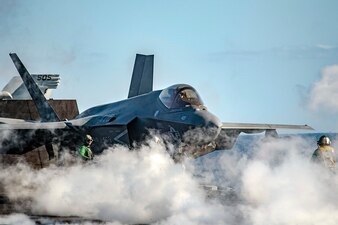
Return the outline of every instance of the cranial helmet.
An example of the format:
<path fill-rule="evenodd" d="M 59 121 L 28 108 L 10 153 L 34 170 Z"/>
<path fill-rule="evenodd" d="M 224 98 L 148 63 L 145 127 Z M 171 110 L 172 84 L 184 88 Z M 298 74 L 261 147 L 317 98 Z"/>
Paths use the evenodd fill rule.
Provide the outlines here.
<path fill-rule="evenodd" d="M 87 134 L 85 137 L 85 142 L 88 143 L 92 142 L 93 140 L 91 136 Z"/>
<path fill-rule="evenodd" d="M 331 141 L 330 141 L 329 137 L 328 137 L 324 135 L 320 137 L 317 143 L 318 145 L 323 146 L 327 145 L 331 145 Z"/>

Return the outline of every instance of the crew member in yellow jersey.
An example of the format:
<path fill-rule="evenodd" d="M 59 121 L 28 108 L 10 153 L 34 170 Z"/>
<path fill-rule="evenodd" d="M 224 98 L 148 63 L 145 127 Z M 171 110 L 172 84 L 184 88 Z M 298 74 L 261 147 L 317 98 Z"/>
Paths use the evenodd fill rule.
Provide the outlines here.
<path fill-rule="evenodd" d="M 335 151 L 333 147 L 331 147 L 331 142 L 328 136 L 322 135 L 317 142 L 318 147 L 314 152 L 312 156 L 312 161 L 318 163 L 319 163 L 327 168 L 333 172 L 335 172 L 336 166 L 336 158 Z"/>
<path fill-rule="evenodd" d="M 88 160 L 92 160 L 93 158 L 93 153 L 90 148 L 91 143 L 92 145 L 93 140 L 91 136 L 87 134 L 85 137 L 85 141 L 84 145 L 82 145 L 79 149 L 79 153 L 83 159 L 87 161 Z"/>

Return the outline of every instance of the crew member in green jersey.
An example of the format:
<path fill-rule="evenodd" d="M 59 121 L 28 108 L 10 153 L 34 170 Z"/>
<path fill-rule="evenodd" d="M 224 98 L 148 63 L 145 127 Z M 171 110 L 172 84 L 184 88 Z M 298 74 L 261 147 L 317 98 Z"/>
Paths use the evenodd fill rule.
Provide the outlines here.
<path fill-rule="evenodd" d="M 92 145 L 93 140 L 91 136 L 87 134 L 85 137 L 85 141 L 84 145 L 82 145 L 79 149 L 79 153 L 81 156 L 85 161 L 90 160 L 94 159 L 93 158 L 93 153 L 91 149 L 90 150 L 91 143 Z"/>

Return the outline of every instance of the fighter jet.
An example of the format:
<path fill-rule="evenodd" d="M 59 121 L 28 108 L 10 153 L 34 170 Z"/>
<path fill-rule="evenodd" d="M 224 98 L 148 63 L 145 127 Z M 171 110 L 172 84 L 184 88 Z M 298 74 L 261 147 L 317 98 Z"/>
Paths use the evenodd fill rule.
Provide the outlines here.
<path fill-rule="evenodd" d="M 171 143 L 175 146 L 174 151 L 170 153 L 174 159 L 184 156 L 198 157 L 216 150 L 222 150 L 231 149 L 240 133 L 254 133 L 265 132 L 270 135 L 276 134 L 276 129 L 313 129 L 309 126 L 302 125 L 260 124 L 234 123 L 225 123 L 220 121 L 218 117 L 209 112 L 196 89 L 187 84 L 178 84 L 172 85 L 162 90 L 153 90 L 153 72 L 154 56 L 137 54 L 135 62 L 129 91 L 128 98 L 117 102 L 92 107 L 79 114 L 75 119 L 67 121 L 61 121 L 40 90 L 19 58 L 14 52 L 10 55 L 37 108 L 42 121 L 27 121 L 4 118 L 0 118 L 0 130 L 11 131 L 14 135 L 7 135 L 2 142 L 0 152 L 6 154 L 22 154 L 42 145 L 46 146 L 50 158 L 55 157 L 50 143 L 57 143 L 62 148 L 76 149 L 82 142 L 85 135 L 90 134 L 94 140 L 92 147 L 93 153 L 99 153 L 109 147 L 117 144 L 126 145 L 131 148 L 144 140 L 151 135 L 159 135 L 164 136 L 167 143 Z"/>
<path fill-rule="evenodd" d="M 14 99 L 15 100 L 24 100 L 31 99 L 31 97 L 20 76 L 14 76 L 5 86 L 1 92 L 0 90 L 0 100 Z M 32 76 L 34 80 L 38 85 L 40 89 L 44 94 L 47 99 L 50 98 L 51 94 L 51 89 L 57 89 L 58 86 L 60 82 L 60 75 L 56 74 L 33 74 L 30 76 Z"/>

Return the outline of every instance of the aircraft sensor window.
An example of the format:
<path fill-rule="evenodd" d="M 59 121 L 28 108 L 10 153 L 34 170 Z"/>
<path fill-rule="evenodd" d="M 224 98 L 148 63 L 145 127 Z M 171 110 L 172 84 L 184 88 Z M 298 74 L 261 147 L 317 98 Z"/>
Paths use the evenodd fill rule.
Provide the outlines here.
<path fill-rule="evenodd" d="M 162 102 L 166 107 L 170 109 L 177 108 L 182 108 L 192 106 L 198 106 L 203 105 L 203 104 L 197 92 L 191 86 L 187 85 L 174 85 L 162 91 L 159 97 Z"/>

